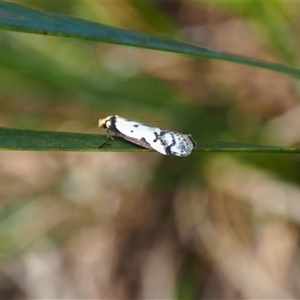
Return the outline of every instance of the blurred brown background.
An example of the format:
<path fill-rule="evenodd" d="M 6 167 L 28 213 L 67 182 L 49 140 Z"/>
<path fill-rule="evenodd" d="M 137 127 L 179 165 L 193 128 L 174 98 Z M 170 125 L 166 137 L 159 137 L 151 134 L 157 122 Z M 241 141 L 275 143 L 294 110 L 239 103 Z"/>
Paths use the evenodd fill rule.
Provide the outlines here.
<path fill-rule="evenodd" d="M 300 207 L 300 164 L 298 155 L 202 153 L 197 152 L 186 158 L 168 157 L 155 153 L 53 153 L 0 151 L 0 299 L 267 299 L 300 298 L 299 237 Z M 106 134 L 97 128 L 98 119 L 114 114 L 141 121 L 166 121 L 154 125 L 194 135 L 197 141 L 251 142 L 269 144 L 296 144 L 300 141 L 299 126 L 300 115 L 298 81 L 286 75 L 222 61 L 198 60 L 170 53 L 47 36 L 0 31 L 0 126 L 21 128 Z M 113 26 L 161 35 L 203 46 L 270 61 L 299 66 L 300 3 L 296 2 L 197 2 L 133 1 L 107 2 L 101 1 L 39 2 L 21 1 L 25 5 L 104 23 Z"/>

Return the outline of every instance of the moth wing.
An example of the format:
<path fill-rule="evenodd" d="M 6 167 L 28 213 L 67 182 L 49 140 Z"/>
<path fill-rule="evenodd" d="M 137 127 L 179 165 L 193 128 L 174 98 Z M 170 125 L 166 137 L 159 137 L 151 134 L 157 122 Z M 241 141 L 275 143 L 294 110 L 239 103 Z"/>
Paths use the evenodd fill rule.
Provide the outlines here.
<path fill-rule="evenodd" d="M 152 127 L 141 123 L 129 120 L 116 116 L 115 123 L 115 129 L 116 134 L 125 139 L 131 142 L 148 149 L 153 150 L 165 155 L 185 156 L 189 155 L 192 151 L 195 145 L 195 143 L 191 136 L 171 131 L 161 129 L 156 127 Z"/>

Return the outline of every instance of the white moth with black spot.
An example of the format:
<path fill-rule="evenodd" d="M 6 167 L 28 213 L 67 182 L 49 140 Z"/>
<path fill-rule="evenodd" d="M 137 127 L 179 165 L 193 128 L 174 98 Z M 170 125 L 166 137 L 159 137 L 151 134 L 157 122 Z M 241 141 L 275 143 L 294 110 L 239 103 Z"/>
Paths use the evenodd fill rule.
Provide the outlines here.
<path fill-rule="evenodd" d="M 159 128 L 150 126 L 134 121 L 123 118 L 117 115 L 113 115 L 99 120 L 99 127 L 107 130 L 107 140 L 110 136 L 109 131 L 113 132 L 117 135 L 135 144 L 158 152 L 165 155 L 188 156 L 192 151 L 196 145 L 196 144 L 191 135 L 184 134 L 166 130 Z M 108 142 L 107 141 L 100 146 L 101 147 Z"/>

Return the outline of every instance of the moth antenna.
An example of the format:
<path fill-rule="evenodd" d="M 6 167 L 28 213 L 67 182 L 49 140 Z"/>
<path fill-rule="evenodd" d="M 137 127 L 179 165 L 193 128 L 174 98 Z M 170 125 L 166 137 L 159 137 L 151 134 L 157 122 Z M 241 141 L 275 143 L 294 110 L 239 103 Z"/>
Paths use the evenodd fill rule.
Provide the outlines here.
<path fill-rule="evenodd" d="M 166 123 L 166 121 L 156 120 L 138 120 L 138 122 L 147 123 L 145 122 L 150 123 Z"/>

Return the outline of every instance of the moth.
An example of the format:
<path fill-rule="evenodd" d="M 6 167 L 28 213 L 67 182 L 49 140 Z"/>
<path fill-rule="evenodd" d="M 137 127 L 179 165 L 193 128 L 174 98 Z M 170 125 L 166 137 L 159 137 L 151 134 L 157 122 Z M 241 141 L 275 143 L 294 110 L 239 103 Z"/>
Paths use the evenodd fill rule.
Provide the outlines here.
<path fill-rule="evenodd" d="M 153 150 L 165 155 L 171 155 L 183 157 L 190 154 L 196 145 L 196 143 L 190 134 L 184 134 L 159 128 L 146 125 L 142 123 L 126 119 L 116 115 L 112 115 L 99 120 L 99 128 L 105 129 L 107 132 L 107 140 L 100 147 L 107 143 L 110 136 L 108 131 L 111 131 L 128 141 L 148 149 Z"/>

